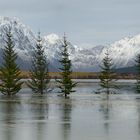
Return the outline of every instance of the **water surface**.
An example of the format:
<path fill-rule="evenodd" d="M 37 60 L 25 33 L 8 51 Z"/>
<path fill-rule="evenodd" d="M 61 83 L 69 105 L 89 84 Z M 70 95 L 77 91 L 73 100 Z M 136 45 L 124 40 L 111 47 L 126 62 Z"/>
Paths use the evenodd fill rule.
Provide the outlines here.
<path fill-rule="evenodd" d="M 28 93 L 32 92 L 27 88 L 24 88 L 18 95 L 10 99 L 0 95 L 0 139 L 3 140 L 140 140 L 140 95 L 135 93 L 134 89 L 134 82 L 132 81 L 130 82 L 122 81 L 121 85 L 123 85 L 119 91 L 120 94 L 110 95 L 109 100 L 106 99 L 106 95 L 102 95 L 94 94 L 94 91 L 99 88 L 98 83 L 96 82 L 84 83 L 78 84 L 78 87 L 76 88 L 77 92 L 72 94 L 69 98 L 65 99 L 65 98 L 56 95 L 58 94 L 53 92 L 42 97 L 37 95 L 32 95 Z"/>

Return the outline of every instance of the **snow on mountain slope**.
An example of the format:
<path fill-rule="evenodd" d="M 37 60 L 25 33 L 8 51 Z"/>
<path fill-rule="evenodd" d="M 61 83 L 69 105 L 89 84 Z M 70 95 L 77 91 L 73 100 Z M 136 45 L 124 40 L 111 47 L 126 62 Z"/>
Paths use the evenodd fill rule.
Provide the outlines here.
<path fill-rule="evenodd" d="M 88 48 L 80 48 L 79 46 L 77 50 L 76 48 L 75 56 L 72 60 L 75 69 L 79 69 L 89 71 L 97 71 L 100 69 L 99 64 L 100 66 L 107 50 L 109 51 L 110 55 L 111 58 L 113 59 L 114 67 L 118 68 L 134 66 L 135 64 L 136 55 L 140 53 L 140 35 L 135 36 L 130 38 L 125 38 L 112 44 L 108 46 L 96 46 Z"/>
<path fill-rule="evenodd" d="M 19 59 L 17 60 L 20 66 L 24 69 L 30 61 L 31 55 L 34 48 L 35 39 L 34 35 L 30 29 L 19 21 L 17 18 L 1 17 L 0 18 L 0 54 L 5 44 L 6 36 L 6 32 L 9 28 L 10 26 L 13 37 L 13 39 L 15 46 L 15 51 L 18 53 Z M 2 54 L 0 57 L 0 62 L 2 62 Z"/>
<path fill-rule="evenodd" d="M 70 58 L 72 60 L 73 68 L 76 71 L 95 71 L 99 70 L 99 65 L 101 65 L 101 62 L 107 49 L 109 50 L 110 54 L 110 56 L 113 60 L 116 68 L 132 66 L 135 64 L 135 58 L 138 53 L 140 53 L 140 35 L 139 35 L 129 38 L 125 38 L 119 41 L 117 41 L 109 46 L 104 46 L 98 45 L 100 46 L 86 47 L 78 46 L 74 45 L 69 42 L 68 41 Z M 21 67 L 23 69 L 28 69 L 30 66 L 31 58 L 35 45 L 35 37 L 34 33 L 30 30 L 30 28 L 24 25 L 19 19 L 15 18 L 4 17 L 0 17 L 0 62 L 2 62 L 2 50 L 5 44 L 4 40 L 5 40 L 6 35 L 5 34 L 5 30 L 9 27 L 11 27 L 13 36 L 13 38 L 15 45 L 15 49 L 19 56 L 18 63 Z M 61 56 L 60 54 L 62 46 L 62 38 L 61 38 L 57 35 L 53 33 L 42 38 L 42 41 L 47 59 L 49 60 L 50 66 L 52 71 L 57 71 L 59 66 L 58 60 Z"/>
<path fill-rule="evenodd" d="M 62 37 L 61 39 L 58 35 L 54 34 L 49 34 L 51 35 L 44 36 L 42 40 L 42 41 L 44 48 L 45 53 L 48 60 L 50 64 L 58 70 L 58 67 L 60 67 L 58 60 L 59 58 L 60 60 L 61 54 L 60 54 L 62 50 L 62 43 L 63 45 Z M 70 59 L 73 59 L 75 52 L 75 47 L 69 42 L 68 41 L 69 49 Z"/>
<path fill-rule="evenodd" d="M 116 66 L 117 67 L 123 67 L 134 66 L 135 64 L 136 55 L 140 53 L 140 35 L 135 36 L 130 38 L 125 38 L 119 41 L 115 42 L 115 43 L 110 45 L 109 49 L 112 59 L 113 57 L 114 63 Z"/>
<path fill-rule="evenodd" d="M 110 56 L 113 60 L 114 66 L 117 68 L 134 66 L 135 64 L 135 59 L 137 54 L 140 53 L 140 35 L 135 36 L 130 38 L 125 38 L 119 41 L 117 41 L 109 46 L 102 46 L 102 45 L 90 47 L 86 47 L 75 46 L 71 44 L 69 44 L 70 46 L 69 45 L 70 50 L 69 50 L 71 61 L 72 59 L 73 69 L 76 71 L 97 71 L 101 68 L 98 67 L 101 65 L 103 57 L 105 56 L 105 52 L 108 50 L 110 54 Z M 46 50 L 46 54 L 48 54 L 48 57 L 53 64 L 57 65 L 57 60 L 60 56 L 60 50 L 62 43 L 62 39 L 57 36 L 53 34 L 48 36 L 49 37 L 55 36 L 55 38 L 53 37 L 54 41 L 49 42 L 48 40 L 43 41 L 46 43 L 45 45 L 47 49 Z M 51 42 L 52 42 L 54 43 L 52 44 Z"/>

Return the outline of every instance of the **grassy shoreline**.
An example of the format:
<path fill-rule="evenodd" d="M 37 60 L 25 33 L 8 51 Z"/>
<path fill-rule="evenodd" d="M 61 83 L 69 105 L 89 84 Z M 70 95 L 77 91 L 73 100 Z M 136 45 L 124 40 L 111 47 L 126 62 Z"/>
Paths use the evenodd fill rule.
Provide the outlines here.
<path fill-rule="evenodd" d="M 100 74 L 99 72 L 73 72 L 71 75 L 72 79 L 98 79 L 98 78 Z M 137 75 L 136 74 L 126 73 L 116 73 L 117 80 L 118 79 L 136 79 Z M 57 78 L 58 80 L 60 77 L 60 72 L 49 72 L 50 77 L 53 79 Z M 25 78 L 30 78 L 30 76 L 29 71 L 21 71 L 20 77 L 21 75 L 21 77 L 27 79 Z"/>

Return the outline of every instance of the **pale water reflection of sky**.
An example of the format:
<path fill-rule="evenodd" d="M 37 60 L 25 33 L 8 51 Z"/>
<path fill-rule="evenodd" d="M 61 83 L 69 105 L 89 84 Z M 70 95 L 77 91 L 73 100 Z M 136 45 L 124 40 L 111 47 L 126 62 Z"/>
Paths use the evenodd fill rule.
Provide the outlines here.
<path fill-rule="evenodd" d="M 83 44 L 90 44 L 94 45 L 101 44 L 108 44 L 118 40 L 126 36 L 132 36 L 140 33 L 140 0 L 9 0 L 0 0 L 0 15 L 3 16 L 17 17 L 27 25 L 32 28 L 33 31 L 36 32 L 40 29 L 43 34 L 55 33 L 59 35 L 63 35 L 63 32 L 66 32 L 69 38 L 73 43 L 78 45 Z"/>

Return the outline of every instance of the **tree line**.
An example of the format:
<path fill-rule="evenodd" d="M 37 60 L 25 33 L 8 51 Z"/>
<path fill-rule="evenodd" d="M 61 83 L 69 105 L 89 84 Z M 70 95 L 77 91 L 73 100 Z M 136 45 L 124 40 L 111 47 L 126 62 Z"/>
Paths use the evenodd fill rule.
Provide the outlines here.
<path fill-rule="evenodd" d="M 0 67 L 0 92 L 5 95 L 9 96 L 13 96 L 21 90 L 23 82 L 22 81 L 19 75 L 20 75 L 21 71 L 19 67 L 16 63 L 16 61 L 18 58 L 18 56 L 14 49 L 14 45 L 13 38 L 11 30 L 11 28 L 7 29 L 9 30 L 5 30 L 6 32 L 6 36 L 5 45 L 3 51 L 3 56 L 2 54 L 3 61 L 2 65 Z M 30 74 L 30 78 L 26 83 L 27 86 L 35 93 L 42 94 L 46 93 L 49 88 L 49 85 L 50 79 L 48 66 L 49 64 L 46 57 L 42 43 L 42 39 L 39 31 L 36 41 L 36 43 L 35 48 L 32 56 Z M 77 84 L 71 80 L 70 76 L 72 72 L 71 65 L 72 67 L 71 61 L 69 58 L 68 48 L 68 44 L 65 35 L 63 39 L 63 40 L 61 56 L 62 56 L 60 60 L 59 61 L 61 65 L 62 66 L 58 69 L 61 70 L 61 74 L 60 74 L 62 78 L 60 80 L 56 79 L 56 81 L 58 84 L 58 89 L 59 87 L 61 94 L 62 92 L 66 98 L 70 93 L 75 91 L 73 89 L 76 85 Z"/>
<path fill-rule="evenodd" d="M 22 81 L 20 77 L 20 72 L 21 72 L 19 67 L 16 63 L 18 56 L 14 49 L 13 34 L 12 36 L 11 28 L 9 28 L 6 32 L 6 38 L 2 56 L 3 60 L 2 64 L 0 67 L 0 92 L 5 95 L 9 96 L 13 96 L 21 90 L 23 82 Z M 49 74 L 49 70 L 48 68 L 49 64 L 46 57 L 42 43 L 42 39 L 39 31 L 36 41 L 35 49 L 34 50 L 31 63 L 30 75 L 31 79 L 26 82 L 26 85 L 35 93 L 41 94 L 41 95 L 47 92 L 49 88 L 50 77 Z M 60 74 L 61 78 L 60 79 L 56 79 L 57 84 L 60 91 L 66 98 L 71 92 L 75 92 L 74 87 L 78 84 L 75 82 L 73 82 L 70 76 L 72 73 L 72 64 L 70 59 L 69 58 L 68 47 L 68 43 L 65 35 L 64 34 L 62 45 L 61 57 L 60 60 L 58 60 L 61 65 L 59 69 L 61 71 Z M 110 94 L 110 89 L 112 89 L 117 88 L 116 83 L 116 75 L 114 71 L 112 58 L 109 57 L 109 51 L 107 50 L 106 54 L 105 52 L 105 57 L 103 58 L 101 66 L 100 65 L 101 70 L 99 78 L 100 80 L 100 86 L 104 89 L 107 94 Z M 138 73 L 138 76 L 136 86 L 137 91 L 140 92 L 140 55 L 138 55 L 136 59 L 136 65 Z"/>

